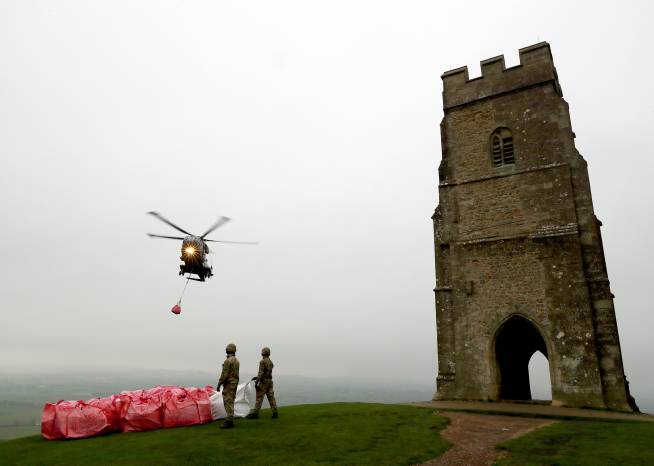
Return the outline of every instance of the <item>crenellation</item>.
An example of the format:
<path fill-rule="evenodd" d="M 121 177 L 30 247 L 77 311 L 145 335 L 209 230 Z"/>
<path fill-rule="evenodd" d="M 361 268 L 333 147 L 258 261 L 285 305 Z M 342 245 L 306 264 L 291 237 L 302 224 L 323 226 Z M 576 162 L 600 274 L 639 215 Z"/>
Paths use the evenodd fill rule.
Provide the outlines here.
<path fill-rule="evenodd" d="M 482 76 L 482 78 L 491 78 L 498 77 L 506 70 L 504 56 L 500 55 L 495 57 L 480 61 Z"/>
<path fill-rule="evenodd" d="M 467 66 L 463 66 L 455 69 L 444 72 L 441 76 L 442 79 L 448 78 L 448 79 L 459 76 L 463 78 L 465 82 L 466 81 L 470 78 L 468 78 L 469 75 Z"/>
<path fill-rule="evenodd" d="M 520 64 L 506 69 L 504 56 L 502 55 L 480 61 L 482 73 L 481 77 L 470 79 L 467 65 L 444 73 L 441 77 L 443 81 L 443 98 L 444 110 L 468 104 L 478 100 L 505 93 L 512 92 L 538 85 L 551 85 L 561 94 L 560 88 L 549 45 L 546 41 L 519 50 Z"/>

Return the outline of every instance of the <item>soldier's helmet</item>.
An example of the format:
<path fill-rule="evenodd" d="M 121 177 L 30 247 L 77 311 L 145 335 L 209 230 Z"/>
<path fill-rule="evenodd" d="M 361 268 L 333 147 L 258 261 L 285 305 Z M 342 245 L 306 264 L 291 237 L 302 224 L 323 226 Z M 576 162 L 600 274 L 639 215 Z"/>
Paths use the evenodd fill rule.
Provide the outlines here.
<path fill-rule="evenodd" d="M 271 353 L 270 348 L 266 347 L 264 347 L 261 351 L 262 356 L 270 356 Z"/>
<path fill-rule="evenodd" d="M 236 345 L 232 343 L 229 343 L 226 348 L 226 353 L 236 354 Z"/>

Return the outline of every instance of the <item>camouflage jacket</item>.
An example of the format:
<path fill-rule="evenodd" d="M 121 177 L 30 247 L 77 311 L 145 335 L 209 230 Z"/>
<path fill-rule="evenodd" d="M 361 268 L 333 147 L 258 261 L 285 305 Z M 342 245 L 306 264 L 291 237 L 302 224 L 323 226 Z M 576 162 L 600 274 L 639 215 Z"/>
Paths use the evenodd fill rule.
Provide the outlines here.
<path fill-rule="evenodd" d="M 227 383 L 238 383 L 239 377 L 239 372 L 240 364 L 238 360 L 235 356 L 230 354 L 225 360 L 222 367 L 222 372 L 220 376 L 218 384 L 221 385 Z"/>
<path fill-rule="evenodd" d="M 264 356 L 260 362 L 259 367 L 258 376 L 257 374 L 258 381 L 268 381 L 272 380 L 272 372 L 274 364 L 269 357 Z"/>

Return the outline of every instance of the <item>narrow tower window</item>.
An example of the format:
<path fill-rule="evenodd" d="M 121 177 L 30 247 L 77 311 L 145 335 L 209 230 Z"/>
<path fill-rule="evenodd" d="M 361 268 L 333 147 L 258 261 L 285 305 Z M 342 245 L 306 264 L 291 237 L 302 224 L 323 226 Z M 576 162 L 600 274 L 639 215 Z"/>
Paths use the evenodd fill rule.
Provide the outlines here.
<path fill-rule="evenodd" d="M 493 165 L 496 167 L 502 166 L 508 164 L 514 164 L 515 160 L 513 148 L 513 141 L 511 131 L 507 128 L 498 128 L 491 134 L 491 154 Z"/>

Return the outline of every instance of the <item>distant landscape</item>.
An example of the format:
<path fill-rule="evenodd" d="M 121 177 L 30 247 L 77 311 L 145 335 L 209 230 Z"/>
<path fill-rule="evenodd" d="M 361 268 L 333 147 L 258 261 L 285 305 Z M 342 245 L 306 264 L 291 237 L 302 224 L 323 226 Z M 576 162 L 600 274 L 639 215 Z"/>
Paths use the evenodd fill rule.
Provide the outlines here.
<path fill-rule="evenodd" d="M 179 371 L 144 369 L 115 369 L 109 370 L 87 369 L 61 369 L 41 372 L 32 371 L 0 370 L 0 441 L 39 433 L 41 413 L 44 403 L 65 399 L 80 400 L 111 395 L 122 391 L 153 387 L 157 385 L 203 386 L 216 384 L 217 374 L 198 371 Z M 279 374 L 275 379 L 276 399 L 281 406 L 340 401 L 354 401 L 396 403 L 430 399 L 435 388 L 428 383 L 410 382 L 399 380 L 392 383 L 373 380 L 341 377 L 315 378 Z M 241 373 L 241 380 L 248 380 L 256 374 Z"/>
<path fill-rule="evenodd" d="M 82 400 L 114 394 L 123 391 L 163 385 L 196 386 L 216 385 L 217 374 L 199 371 L 181 371 L 157 369 L 120 369 L 102 370 L 93 368 L 79 369 L 61 368 L 45 370 L 41 372 L 34 370 L 0 370 L 0 441 L 40 433 L 41 412 L 45 402 L 55 402 L 59 400 Z M 431 399 L 435 388 L 428 382 L 399 380 L 391 382 L 361 378 L 333 377 L 308 377 L 289 375 L 276 375 L 275 380 L 275 390 L 278 403 L 282 406 L 315 403 L 350 401 L 390 403 L 401 403 Z M 641 411 L 654 413 L 654 400 L 637 398 Z M 247 380 L 256 374 L 241 372 L 241 380 Z"/>

